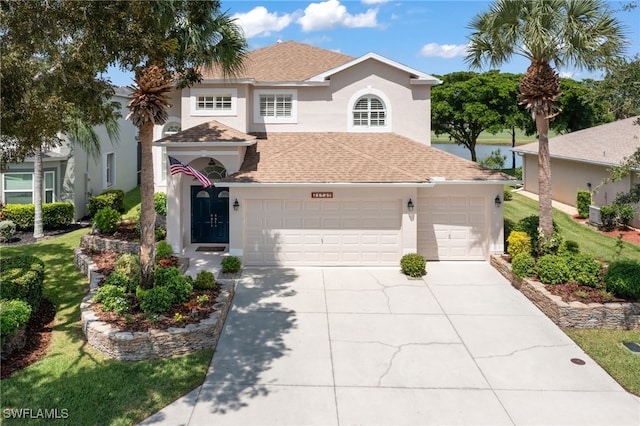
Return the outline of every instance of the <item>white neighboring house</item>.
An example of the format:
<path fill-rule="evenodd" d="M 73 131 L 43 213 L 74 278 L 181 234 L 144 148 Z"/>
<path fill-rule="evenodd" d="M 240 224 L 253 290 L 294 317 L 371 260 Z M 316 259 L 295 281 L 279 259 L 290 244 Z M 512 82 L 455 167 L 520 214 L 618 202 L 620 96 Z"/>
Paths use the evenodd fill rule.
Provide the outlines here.
<path fill-rule="evenodd" d="M 168 192 L 167 239 L 178 254 L 188 249 L 221 249 L 242 257 L 245 265 L 397 265 L 404 254 L 418 252 L 430 260 L 486 260 L 492 252 L 503 252 L 503 184 L 511 178 L 430 146 L 430 87 L 442 83 L 437 78 L 373 53 L 356 58 L 289 40 L 248 53 L 243 73 L 230 81 L 215 71 L 205 74 L 201 84 L 171 93 L 172 105 L 166 125 L 155 128 L 154 161 L 156 191 Z M 168 174 L 167 155 L 204 173 L 216 184 L 205 190 L 196 179 L 184 174 Z"/>
<path fill-rule="evenodd" d="M 104 126 L 95 128 L 101 140 L 101 152 L 98 158 L 91 157 L 81 148 L 64 136 L 62 145 L 43 154 L 43 203 L 71 201 L 75 207 L 75 221 L 85 216 L 87 204 L 90 197 L 99 194 L 108 189 L 120 189 L 126 192 L 138 186 L 138 175 L 140 168 L 138 151 L 137 130 L 130 121 L 124 119 L 128 112 L 129 88 L 117 88 L 113 100 L 120 102 L 122 118 L 118 119 L 120 140 L 117 144 L 111 142 Z M 33 204 L 33 157 L 29 157 L 22 163 L 9 164 L 7 170 L 0 174 L 0 197 L 6 204 Z"/>

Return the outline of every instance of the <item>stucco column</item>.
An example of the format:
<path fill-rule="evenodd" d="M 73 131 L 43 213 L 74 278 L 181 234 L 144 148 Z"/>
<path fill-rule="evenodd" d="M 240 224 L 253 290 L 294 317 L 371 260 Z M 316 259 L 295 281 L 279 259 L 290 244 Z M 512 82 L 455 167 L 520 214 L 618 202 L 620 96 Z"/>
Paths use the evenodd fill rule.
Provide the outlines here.
<path fill-rule="evenodd" d="M 167 220 L 166 224 L 167 228 L 167 241 L 173 249 L 174 253 L 181 254 L 183 249 L 182 226 L 182 221 L 181 202 L 185 202 L 181 200 L 180 185 L 181 174 L 167 176 Z M 186 200 L 187 204 L 190 200 Z"/>

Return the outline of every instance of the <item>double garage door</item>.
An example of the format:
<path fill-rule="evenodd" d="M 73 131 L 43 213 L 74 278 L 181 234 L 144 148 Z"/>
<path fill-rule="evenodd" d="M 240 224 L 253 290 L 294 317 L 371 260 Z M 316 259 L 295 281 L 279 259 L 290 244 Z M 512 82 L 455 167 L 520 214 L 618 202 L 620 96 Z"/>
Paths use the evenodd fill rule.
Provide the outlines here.
<path fill-rule="evenodd" d="M 485 260 L 488 252 L 487 217 L 487 202 L 485 196 L 429 196 L 418 198 L 418 228 L 417 243 L 418 253 L 422 254 L 428 260 Z"/>
<path fill-rule="evenodd" d="M 401 235 L 402 199 L 388 200 L 249 200 L 245 200 L 246 211 L 244 227 L 245 231 L 244 258 L 247 265 L 373 265 L 398 265 L 402 246 Z"/>

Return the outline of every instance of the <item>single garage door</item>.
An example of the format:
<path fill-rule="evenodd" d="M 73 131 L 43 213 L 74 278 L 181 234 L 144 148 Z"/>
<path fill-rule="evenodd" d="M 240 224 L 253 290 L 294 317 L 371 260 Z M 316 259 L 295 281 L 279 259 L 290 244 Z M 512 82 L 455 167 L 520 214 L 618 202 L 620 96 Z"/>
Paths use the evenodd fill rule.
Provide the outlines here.
<path fill-rule="evenodd" d="M 488 252 L 486 197 L 482 196 L 431 196 L 418 198 L 418 245 L 418 252 L 430 260 L 484 260 Z"/>
<path fill-rule="evenodd" d="M 401 200 L 374 201 L 360 200 L 326 200 L 246 200 L 244 260 L 247 265 L 398 265 L 401 248 Z"/>

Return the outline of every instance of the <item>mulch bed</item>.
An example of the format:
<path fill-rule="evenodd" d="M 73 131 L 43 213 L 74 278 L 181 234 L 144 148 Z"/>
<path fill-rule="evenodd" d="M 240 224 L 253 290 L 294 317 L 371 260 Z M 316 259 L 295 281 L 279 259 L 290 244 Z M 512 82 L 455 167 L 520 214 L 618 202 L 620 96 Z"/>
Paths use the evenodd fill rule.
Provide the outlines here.
<path fill-rule="evenodd" d="M 594 303 L 598 303 L 602 304 L 607 303 L 617 303 L 630 302 L 629 300 L 621 299 L 607 293 L 600 289 L 595 288 L 574 283 L 567 283 L 565 284 L 545 284 L 545 288 L 552 294 L 561 297 L 563 301 L 567 303 L 577 301 L 585 304 Z"/>
<path fill-rule="evenodd" d="M 594 226 L 587 224 L 588 219 L 581 218 L 577 215 L 573 216 L 573 220 L 591 227 L 593 230 L 605 235 L 615 238 L 622 236 L 622 240 L 633 244 L 640 245 L 640 230 L 632 228 L 622 229 L 618 229 L 611 231 L 603 231 Z"/>
<path fill-rule="evenodd" d="M 80 222 L 78 223 L 74 223 L 65 228 L 53 230 L 45 230 L 42 238 L 37 239 L 33 237 L 33 231 L 17 231 L 13 238 L 8 242 L 0 243 L 0 246 L 6 247 L 30 244 L 50 239 L 76 230 L 86 228 L 91 225 L 88 223 Z"/>

